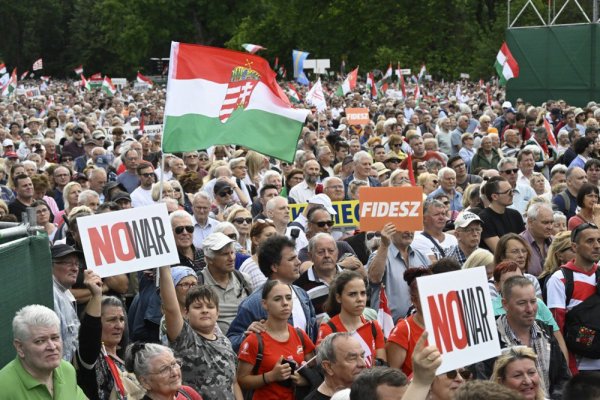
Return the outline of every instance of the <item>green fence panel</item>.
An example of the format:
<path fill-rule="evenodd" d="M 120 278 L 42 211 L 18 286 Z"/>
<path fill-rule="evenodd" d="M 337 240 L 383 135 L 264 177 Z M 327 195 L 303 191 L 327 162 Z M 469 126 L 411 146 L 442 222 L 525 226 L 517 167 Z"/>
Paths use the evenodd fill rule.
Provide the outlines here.
<path fill-rule="evenodd" d="M 596 24 L 581 24 L 579 25 L 523 28 L 515 28 L 506 30 L 506 41 L 520 68 L 520 74 L 518 78 L 509 80 L 507 84 L 507 98 L 513 102 L 519 97 L 534 104 L 540 104 L 549 99 L 564 99 L 570 104 L 578 106 L 584 106 L 590 101 L 599 99 L 600 78 L 596 70 L 598 63 L 598 48 L 599 42 Z"/>
<path fill-rule="evenodd" d="M 29 304 L 41 304 L 53 309 L 53 301 L 51 261 L 49 242 L 47 236 L 41 235 L 18 239 L 0 245 L 0 296 L 2 308 L 0 315 L 0 368 L 13 359 L 16 353 L 12 344 L 12 320 L 16 312 L 21 308 Z"/>

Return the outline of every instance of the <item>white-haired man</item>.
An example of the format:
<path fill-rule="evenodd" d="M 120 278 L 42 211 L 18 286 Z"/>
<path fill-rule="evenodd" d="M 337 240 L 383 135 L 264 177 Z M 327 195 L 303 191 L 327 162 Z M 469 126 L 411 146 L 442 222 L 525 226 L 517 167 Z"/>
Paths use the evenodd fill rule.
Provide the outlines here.
<path fill-rule="evenodd" d="M 372 171 L 372 167 L 373 161 L 372 156 L 368 152 L 364 151 L 359 151 L 353 155 L 354 164 L 353 173 L 348 176 L 344 181 L 344 184 L 347 192 L 348 187 L 351 182 L 357 180 L 361 180 L 367 182 L 369 186 L 373 187 L 377 187 L 382 186 L 378 179 L 370 176 Z"/>
<path fill-rule="evenodd" d="M 443 167 L 438 172 L 438 178 L 440 182 L 440 187 L 428 195 L 427 199 L 436 199 L 438 196 L 443 195 L 447 196 L 450 202 L 450 209 L 455 215 L 462 210 L 462 194 L 456 190 L 456 172 L 452 169 L 448 167 Z"/>

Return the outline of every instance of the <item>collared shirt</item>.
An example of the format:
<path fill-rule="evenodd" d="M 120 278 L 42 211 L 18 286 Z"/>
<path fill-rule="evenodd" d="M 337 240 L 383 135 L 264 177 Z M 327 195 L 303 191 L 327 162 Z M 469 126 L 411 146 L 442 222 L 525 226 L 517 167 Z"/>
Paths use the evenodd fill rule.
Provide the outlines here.
<path fill-rule="evenodd" d="M 47 400 L 58 399 L 67 399 L 82 400 L 87 398 L 77 384 L 76 375 L 73 365 L 66 361 L 62 360 L 57 368 L 53 370 L 53 396 L 48 390 L 47 386 L 42 383 L 29 374 L 24 368 L 19 358 L 16 358 L 0 370 L 0 387 L 2 391 L 1 398 L 6 399 Z"/>
<path fill-rule="evenodd" d="M 382 282 L 378 284 L 371 282 L 369 286 L 371 287 L 371 308 L 377 310 L 379 307 L 379 292 L 382 286 L 381 283 L 385 285 L 386 294 L 392 315 L 395 323 L 398 319 L 406 317 L 408 310 L 411 305 L 410 295 L 408 286 L 404 278 L 404 272 L 409 268 L 417 268 L 431 265 L 430 259 L 417 250 L 408 247 L 408 265 L 401 255 L 400 251 L 392 242 L 387 249 L 387 256 L 384 276 Z M 366 267 L 368 269 L 377 253 L 377 250 L 371 254 Z"/>
<path fill-rule="evenodd" d="M 529 244 L 532 250 L 528 265 L 528 272 L 534 276 L 538 276 L 543 270 L 544 263 L 551 243 L 552 243 L 552 239 L 548 238 L 544 240 L 544 247 L 543 251 L 539 247 L 537 243 L 529 231 L 530 230 L 526 230 L 520 234 Z"/>
<path fill-rule="evenodd" d="M 72 293 L 53 277 L 54 310 L 60 318 L 61 325 L 60 329 L 63 342 L 63 359 L 70 362 L 73 358 L 73 356 L 78 345 L 78 337 L 80 325 L 80 321 L 77 314 L 76 307 L 76 300 Z"/>
<path fill-rule="evenodd" d="M 298 203 L 308 203 L 309 199 L 313 197 L 315 194 L 316 185 L 313 189 L 304 180 L 299 183 L 292 188 L 289 193 L 289 197 L 291 197 Z"/>
<path fill-rule="evenodd" d="M 326 282 L 321 280 L 316 274 L 314 270 L 314 266 L 312 266 L 307 270 L 293 283 L 296 285 L 304 289 L 308 294 L 315 309 L 317 320 L 318 324 L 326 314 L 323 308 L 323 306 L 329 295 L 329 284 Z M 338 274 L 342 271 L 342 267 L 336 266 L 336 269 Z"/>
<path fill-rule="evenodd" d="M 519 170 L 518 173 L 517 181 L 517 185 L 527 186 L 531 187 L 530 179 L 523 175 L 523 174 L 521 170 Z M 551 188 L 549 183 L 547 179 L 544 176 L 544 191 L 547 192 L 551 192 Z"/>
<path fill-rule="evenodd" d="M 204 284 L 212 288 L 219 299 L 219 314 L 217 322 L 222 332 L 227 332 L 231 323 L 236 316 L 240 303 L 249 295 L 245 290 L 242 282 L 238 280 L 233 272 L 230 273 L 229 280 L 226 287 L 223 287 L 215 281 L 208 268 L 204 268 L 201 273 L 204 279 Z M 250 281 L 250 277 L 245 274 L 242 274 L 248 283 Z"/>
<path fill-rule="evenodd" d="M 427 199 L 433 199 L 437 196 L 441 194 L 448 196 L 450 203 L 450 207 L 451 211 L 461 211 L 463 207 L 462 204 L 462 194 L 455 190 L 453 195 L 446 192 L 444 190 L 441 186 L 439 188 L 432 192 L 427 196 Z"/>
<path fill-rule="evenodd" d="M 216 226 L 219 222 L 212 218 L 208 217 L 207 221 L 203 227 L 198 223 L 196 219 L 194 219 L 195 223 L 194 222 L 193 243 L 194 247 L 198 248 L 202 248 L 202 244 L 205 238 L 211 234 Z"/>
<path fill-rule="evenodd" d="M 524 215 L 528 204 L 531 199 L 537 196 L 535 192 L 529 184 L 525 185 L 518 183 L 513 190 L 513 203 L 508 207 L 518 211 L 522 215 Z"/>

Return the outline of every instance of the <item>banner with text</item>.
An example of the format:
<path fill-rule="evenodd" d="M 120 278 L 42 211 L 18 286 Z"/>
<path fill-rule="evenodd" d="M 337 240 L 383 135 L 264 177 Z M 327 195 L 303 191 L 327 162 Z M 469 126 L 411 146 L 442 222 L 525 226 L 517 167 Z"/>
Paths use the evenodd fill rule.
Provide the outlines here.
<path fill-rule="evenodd" d="M 423 229 L 423 192 L 421 187 L 369 187 L 363 186 L 359 188 L 360 215 L 360 231 L 376 231 L 381 230 L 386 223 L 393 222 L 398 231 L 419 231 Z"/>
<path fill-rule="evenodd" d="M 438 375 L 452 370 L 500 355 L 500 346 L 488 284 L 485 267 L 477 267 L 468 269 L 417 278 L 419 297 L 429 343 L 436 345 L 442 356 L 442 363 L 436 372 Z"/>
<path fill-rule="evenodd" d="M 368 108 L 345 108 L 346 118 L 348 125 L 365 125 L 370 123 L 369 112 Z"/>
<path fill-rule="evenodd" d="M 351 200 L 349 201 L 340 201 L 332 202 L 332 206 L 336 210 L 337 214 L 333 216 L 334 220 L 334 227 L 357 227 L 359 223 L 359 202 L 356 200 Z M 297 216 L 303 212 L 307 205 L 307 203 L 301 203 L 297 204 L 289 204 L 290 214 L 290 221 L 293 221 Z"/>
<path fill-rule="evenodd" d="M 96 215 L 85 217 L 77 220 L 87 267 L 102 277 L 105 277 L 179 263 L 179 258 L 165 203 L 153 205 Z"/>

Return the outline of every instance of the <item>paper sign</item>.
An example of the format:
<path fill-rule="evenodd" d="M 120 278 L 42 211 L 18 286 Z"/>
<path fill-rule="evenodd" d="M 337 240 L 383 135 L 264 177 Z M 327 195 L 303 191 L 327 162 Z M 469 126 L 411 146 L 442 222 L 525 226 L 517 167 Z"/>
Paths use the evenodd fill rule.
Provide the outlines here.
<path fill-rule="evenodd" d="M 370 121 L 368 108 L 346 108 L 345 110 L 347 123 L 350 125 L 362 125 L 369 124 Z"/>
<path fill-rule="evenodd" d="M 470 77 L 470 75 L 466 73 L 460 73 L 460 78 L 463 79 L 469 79 Z"/>
<path fill-rule="evenodd" d="M 359 222 L 359 202 L 356 200 L 351 200 L 347 201 L 340 201 L 332 202 L 333 207 L 338 214 L 333 215 L 334 223 L 334 227 L 357 227 Z M 300 203 L 298 204 L 289 204 L 290 214 L 290 221 L 293 221 L 297 216 L 303 212 L 307 205 L 307 203 Z"/>
<path fill-rule="evenodd" d="M 429 344 L 436 345 L 442 356 L 442 363 L 436 372 L 437 375 L 468 365 L 500 355 L 500 346 L 488 284 L 485 267 L 477 267 L 468 269 L 417 278 L 420 303 L 427 333 Z"/>
<path fill-rule="evenodd" d="M 153 137 L 157 134 L 162 134 L 163 130 L 163 124 L 156 124 L 154 125 L 146 125 L 144 128 L 144 134 L 149 135 L 147 136 Z"/>
<path fill-rule="evenodd" d="M 386 223 L 393 222 L 398 231 L 419 231 L 423 229 L 423 192 L 421 187 L 369 187 L 361 186 L 359 190 L 360 213 L 359 214 L 361 231 L 380 231 Z"/>
<path fill-rule="evenodd" d="M 411 75 L 411 69 L 400 69 L 400 73 L 403 75 Z"/>
<path fill-rule="evenodd" d="M 101 277 L 105 277 L 179 263 L 179 258 L 165 202 L 158 204 L 79 218 L 78 225 L 87 268 L 94 271 Z"/>

